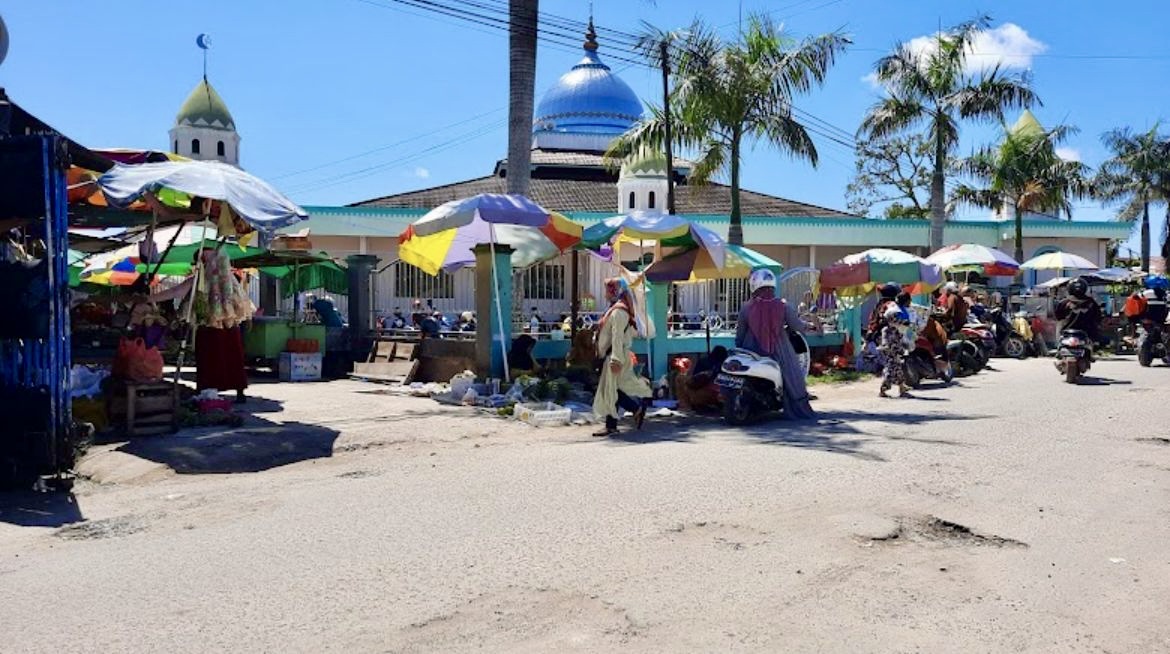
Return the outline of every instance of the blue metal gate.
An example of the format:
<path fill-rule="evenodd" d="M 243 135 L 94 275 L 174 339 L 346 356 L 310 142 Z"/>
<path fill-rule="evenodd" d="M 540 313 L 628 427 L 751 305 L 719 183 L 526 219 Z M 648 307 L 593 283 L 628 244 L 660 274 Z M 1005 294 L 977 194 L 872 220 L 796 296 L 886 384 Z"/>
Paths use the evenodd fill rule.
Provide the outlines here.
<path fill-rule="evenodd" d="M 55 136 L 14 136 L 0 141 L 0 299 L 0 483 L 24 480 L 34 475 L 58 472 L 72 464 L 69 299 L 67 264 L 68 241 L 66 168 L 68 157 L 63 140 Z"/>

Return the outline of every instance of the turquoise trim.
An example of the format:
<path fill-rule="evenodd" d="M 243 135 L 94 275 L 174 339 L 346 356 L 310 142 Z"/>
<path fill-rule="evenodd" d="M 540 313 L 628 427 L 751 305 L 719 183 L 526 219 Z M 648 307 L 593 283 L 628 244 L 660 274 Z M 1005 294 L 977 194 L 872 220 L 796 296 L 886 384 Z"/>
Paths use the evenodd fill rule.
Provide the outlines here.
<path fill-rule="evenodd" d="M 876 247 L 926 247 L 929 242 L 929 222 L 913 220 L 882 220 L 830 217 L 745 216 L 743 220 L 745 241 L 753 245 L 808 245 Z M 308 225 L 312 233 L 324 236 L 396 236 L 412 222 L 426 214 L 428 210 L 410 208 L 305 206 L 310 218 Z M 1132 223 L 1084 221 L 1057 221 L 1030 219 L 1023 222 L 1025 236 L 1032 238 L 1077 238 L 1126 239 L 1134 229 Z M 1014 225 L 1011 221 L 958 221 L 947 222 L 945 241 L 950 242 L 972 242 L 994 247 L 1013 238 Z M 565 212 L 567 217 L 587 227 L 614 216 L 615 212 Z M 727 225 L 727 216 L 708 214 L 684 214 L 681 218 L 717 228 Z"/>

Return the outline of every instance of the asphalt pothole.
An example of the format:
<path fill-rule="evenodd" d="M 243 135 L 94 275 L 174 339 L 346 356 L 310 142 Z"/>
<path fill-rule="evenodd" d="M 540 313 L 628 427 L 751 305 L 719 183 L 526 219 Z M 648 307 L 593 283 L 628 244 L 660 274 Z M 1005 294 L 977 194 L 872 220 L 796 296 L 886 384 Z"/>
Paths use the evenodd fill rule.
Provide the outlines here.
<path fill-rule="evenodd" d="M 1145 437 L 1134 439 L 1138 442 L 1149 443 L 1160 445 L 1170 445 L 1170 438 L 1162 437 Z"/>
<path fill-rule="evenodd" d="M 718 547 L 735 551 L 745 550 L 750 547 L 767 544 L 767 532 L 748 526 L 711 521 L 697 521 L 689 523 L 681 523 L 665 529 L 665 535 L 673 541 L 680 542 L 692 542 L 711 543 Z"/>
<path fill-rule="evenodd" d="M 1029 545 L 1022 541 L 993 534 L 981 533 L 965 525 L 931 516 L 923 517 L 900 517 L 896 519 L 896 527 L 884 533 L 872 535 L 867 539 L 870 544 L 891 544 L 903 542 L 931 542 L 959 546 L 977 546 L 1004 548 L 1025 548 Z"/>
<path fill-rule="evenodd" d="M 96 540 L 126 536 L 143 531 L 147 528 L 147 522 L 141 518 L 133 516 L 122 516 L 71 524 L 60 528 L 54 532 L 55 536 L 67 540 Z"/>
<path fill-rule="evenodd" d="M 639 637 L 642 629 L 623 608 L 596 595 L 553 588 L 525 588 L 511 587 L 501 592 L 480 596 L 465 602 L 449 612 L 411 623 L 400 635 L 407 651 L 443 651 L 473 649 L 549 651 L 566 648 L 575 651 L 610 651 Z"/>

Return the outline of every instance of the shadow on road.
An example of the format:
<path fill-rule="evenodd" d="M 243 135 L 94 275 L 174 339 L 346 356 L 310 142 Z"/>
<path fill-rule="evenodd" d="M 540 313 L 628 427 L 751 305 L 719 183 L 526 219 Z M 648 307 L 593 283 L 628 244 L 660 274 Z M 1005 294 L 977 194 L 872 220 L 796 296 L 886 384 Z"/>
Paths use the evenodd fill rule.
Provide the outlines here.
<path fill-rule="evenodd" d="M 1100 386 L 1123 385 L 1131 385 L 1134 383 L 1129 380 L 1119 380 L 1107 378 L 1085 376 L 1079 380 L 1078 385 L 1089 386 Z"/>
<path fill-rule="evenodd" d="M 821 412 L 816 420 L 804 421 L 769 420 L 742 427 L 729 427 L 718 418 L 709 416 L 673 417 L 665 419 L 648 419 L 642 431 L 624 431 L 608 439 L 609 443 L 630 445 L 666 442 L 689 443 L 711 434 L 731 434 L 765 444 L 819 450 L 831 453 L 842 454 L 870 461 L 887 461 L 883 456 L 865 448 L 865 444 L 879 440 L 906 441 L 952 447 L 964 447 L 969 445 L 959 441 L 867 433 L 861 423 L 883 423 L 901 425 L 922 425 L 938 422 L 979 420 L 989 418 L 981 415 L 965 416 L 941 413 L 877 412 L 837 410 Z"/>
<path fill-rule="evenodd" d="M 264 422 L 236 428 L 209 430 L 191 430 L 170 436 L 136 439 L 122 445 L 116 450 L 166 465 L 179 474 L 241 473 L 261 471 L 305 460 L 330 457 L 333 452 L 333 444 L 339 434 L 337 430 L 314 425 L 293 422 L 278 424 Z"/>
<path fill-rule="evenodd" d="M 69 491 L 39 492 L 27 490 L 0 493 L 0 521 L 18 526 L 51 527 L 58 527 L 84 520 L 75 496 Z"/>

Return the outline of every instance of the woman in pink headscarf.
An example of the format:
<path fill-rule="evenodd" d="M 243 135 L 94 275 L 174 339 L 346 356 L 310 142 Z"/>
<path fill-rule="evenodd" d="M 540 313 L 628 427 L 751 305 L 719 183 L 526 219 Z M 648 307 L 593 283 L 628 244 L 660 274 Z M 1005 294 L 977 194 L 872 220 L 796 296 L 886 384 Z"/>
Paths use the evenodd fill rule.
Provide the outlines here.
<path fill-rule="evenodd" d="M 776 276 L 770 270 L 762 269 L 753 272 L 749 280 L 752 296 L 742 307 L 739 315 L 735 346 L 775 359 L 780 365 L 783 382 L 783 403 L 785 416 L 794 419 L 811 419 L 816 415 L 811 406 L 804 373 L 788 335 L 788 330 L 799 331 L 803 324 L 795 310 L 782 299 L 775 296 Z"/>

